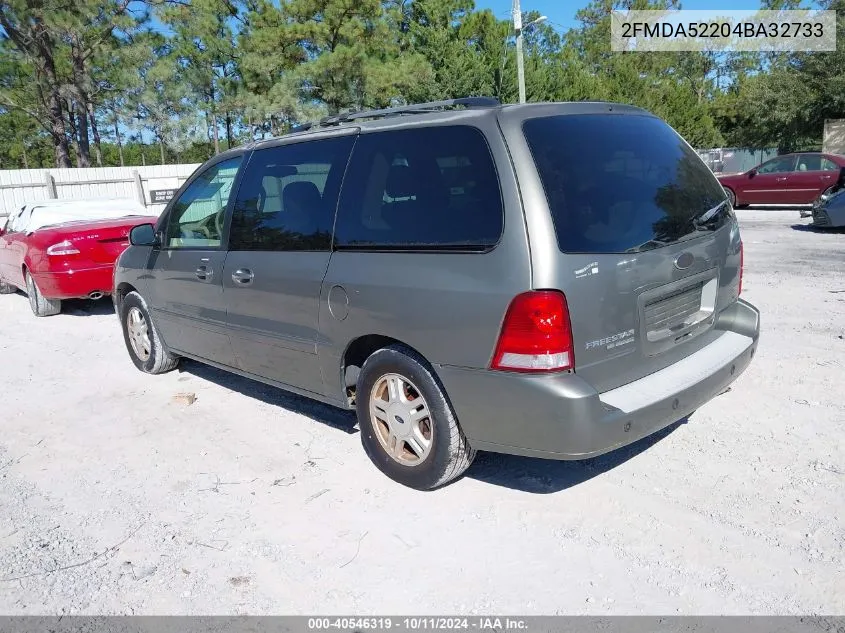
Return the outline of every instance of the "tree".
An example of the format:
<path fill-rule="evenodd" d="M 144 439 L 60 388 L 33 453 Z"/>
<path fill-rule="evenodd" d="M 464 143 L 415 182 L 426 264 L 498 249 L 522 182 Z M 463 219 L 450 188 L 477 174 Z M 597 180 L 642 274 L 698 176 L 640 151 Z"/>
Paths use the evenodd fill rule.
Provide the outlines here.
<path fill-rule="evenodd" d="M 242 22 L 241 7 L 231 0 L 193 0 L 189 3 L 165 4 L 160 14 L 162 21 L 175 31 L 170 42 L 170 55 L 179 71 L 179 77 L 190 89 L 197 102 L 203 104 L 216 153 L 220 151 L 219 127 L 220 115 L 223 114 L 228 145 L 233 144 L 231 114 L 227 108 L 233 101 L 237 65 L 236 26 Z"/>
<path fill-rule="evenodd" d="M 45 128 L 52 138 L 55 150 L 56 167 L 70 167 L 68 142 L 66 134 L 64 106 L 61 95 L 63 80 L 57 69 L 56 53 L 58 44 L 54 33 L 50 30 L 48 22 L 52 7 L 44 0 L 9 0 L 0 3 L 0 23 L 11 46 L 4 46 L 6 53 L 16 56 L 15 64 L 17 69 L 29 69 L 29 82 L 35 82 L 32 86 L 16 84 L 7 89 L 3 101 L 10 107 L 30 112 L 34 119 L 46 121 Z M 31 101 L 21 96 L 34 96 Z"/>

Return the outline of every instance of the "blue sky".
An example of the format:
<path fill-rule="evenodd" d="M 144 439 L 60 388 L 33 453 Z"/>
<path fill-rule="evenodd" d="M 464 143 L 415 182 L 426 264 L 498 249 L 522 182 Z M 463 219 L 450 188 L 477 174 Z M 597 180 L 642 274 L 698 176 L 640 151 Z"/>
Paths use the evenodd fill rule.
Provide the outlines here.
<path fill-rule="evenodd" d="M 575 19 L 575 13 L 582 7 L 588 5 L 587 1 L 574 2 L 570 0 L 520 0 L 522 11 L 537 11 L 549 18 L 549 21 L 559 32 L 578 25 Z M 756 0 L 739 0 L 716 2 L 712 0 L 683 0 L 681 8 L 694 10 L 711 9 L 736 10 L 760 8 L 760 2 Z M 491 8 L 496 16 L 502 19 L 506 19 L 511 15 L 512 0 L 476 0 L 477 8 Z"/>

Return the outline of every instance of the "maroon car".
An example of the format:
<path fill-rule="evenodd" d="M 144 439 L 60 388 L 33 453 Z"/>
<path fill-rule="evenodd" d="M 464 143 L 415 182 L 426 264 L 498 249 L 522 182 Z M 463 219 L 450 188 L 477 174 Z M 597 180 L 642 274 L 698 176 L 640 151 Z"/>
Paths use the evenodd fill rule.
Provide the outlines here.
<path fill-rule="evenodd" d="M 782 155 L 767 161 L 744 173 L 731 175 L 717 176 L 728 195 L 734 207 L 756 204 L 810 204 L 826 191 L 836 186 L 840 173 L 845 166 L 845 156 L 825 153 L 812 153 L 808 152 Z"/>

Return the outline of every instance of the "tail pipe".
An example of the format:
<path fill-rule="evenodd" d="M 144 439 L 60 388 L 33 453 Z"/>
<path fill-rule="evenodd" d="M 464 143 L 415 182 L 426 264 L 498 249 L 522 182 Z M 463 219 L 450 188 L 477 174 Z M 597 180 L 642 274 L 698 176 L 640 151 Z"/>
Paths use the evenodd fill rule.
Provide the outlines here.
<path fill-rule="evenodd" d="M 104 293 L 100 291 L 94 291 L 89 294 L 88 297 L 91 300 L 98 300 L 104 297 Z"/>

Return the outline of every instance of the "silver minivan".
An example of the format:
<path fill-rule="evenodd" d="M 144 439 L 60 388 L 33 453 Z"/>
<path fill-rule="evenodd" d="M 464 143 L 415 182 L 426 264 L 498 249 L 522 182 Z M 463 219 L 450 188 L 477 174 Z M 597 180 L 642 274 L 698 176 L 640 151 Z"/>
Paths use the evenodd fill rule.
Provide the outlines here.
<path fill-rule="evenodd" d="M 132 362 L 142 371 L 161 374 L 186 357 L 356 412 L 364 448 L 377 467 L 394 480 L 418 489 L 436 488 L 464 473 L 479 450 L 558 459 L 585 459 L 626 445 L 680 420 L 723 391 L 744 371 L 755 353 L 759 332 L 759 311 L 741 299 L 743 253 L 737 220 L 721 186 L 691 147 L 664 121 L 636 107 L 596 102 L 501 105 L 489 98 L 470 98 L 334 116 L 284 136 L 222 153 L 199 168 L 168 205 L 157 224 L 136 227 L 115 271 L 114 300 Z"/>

